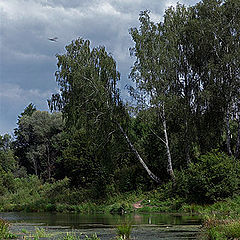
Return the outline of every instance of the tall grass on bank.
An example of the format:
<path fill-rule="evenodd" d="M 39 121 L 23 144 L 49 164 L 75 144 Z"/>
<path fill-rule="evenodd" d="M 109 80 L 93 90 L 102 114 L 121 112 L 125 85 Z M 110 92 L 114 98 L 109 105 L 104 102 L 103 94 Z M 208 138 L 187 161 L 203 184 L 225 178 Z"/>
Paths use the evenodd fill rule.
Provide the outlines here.
<path fill-rule="evenodd" d="M 7 221 L 1 218 L 0 219 L 0 239 L 9 239 L 16 238 L 16 236 L 14 234 L 10 233 L 9 229 L 10 223 Z"/>
<path fill-rule="evenodd" d="M 6 237 L 9 233 L 9 226 L 10 224 L 6 221 L 4 219 L 0 219 L 0 239 L 2 239 L 6 238 Z"/>
<path fill-rule="evenodd" d="M 218 218 L 225 218 L 226 216 L 230 216 L 232 217 L 230 218 L 239 217 L 240 211 L 240 195 L 235 195 L 234 197 L 230 198 L 217 202 L 213 204 L 206 205 L 192 204 L 183 204 L 179 210 L 181 212 L 189 213 L 194 214 L 199 214 L 208 216 L 209 215 L 218 215 Z"/>
<path fill-rule="evenodd" d="M 223 219 L 218 219 L 214 216 L 210 216 L 212 217 L 208 217 L 208 219 L 205 219 L 204 226 L 204 239 L 211 240 L 219 240 L 236 239 L 240 239 L 240 220 L 238 219 L 229 219 L 221 220 Z"/>

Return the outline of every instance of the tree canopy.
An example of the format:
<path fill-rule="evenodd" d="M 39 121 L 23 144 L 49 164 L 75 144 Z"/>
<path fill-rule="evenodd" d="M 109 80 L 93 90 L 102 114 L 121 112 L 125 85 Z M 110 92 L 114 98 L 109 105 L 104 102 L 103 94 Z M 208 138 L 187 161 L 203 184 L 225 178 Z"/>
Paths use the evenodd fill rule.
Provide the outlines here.
<path fill-rule="evenodd" d="M 22 167 L 26 169 L 27 173 L 36 175 L 44 181 L 54 181 L 68 177 L 70 186 L 87 190 L 91 189 L 92 196 L 98 198 L 113 192 L 123 192 L 141 188 L 148 190 L 159 184 L 171 180 L 179 196 L 181 191 L 199 201 L 191 191 L 197 187 L 199 192 L 203 183 L 207 184 L 204 194 L 208 196 L 212 183 L 216 184 L 215 175 L 224 164 L 232 173 L 234 181 L 231 187 L 236 192 L 238 175 L 233 161 L 239 161 L 240 139 L 240 2 L 236 0 L 204 0 L 190 7 L 179 4 L 166 10 L 162 21 L 152 22 L 150 10 L 142 11 L 139 16 L 139 27 L 132 27 L 130 32 L 134 45 L 129 51 L 134 60 L 129 77 L 133 84 L 129 88 L 135 107 L 122 101 L 118 84 L 120 77 L 116 62 L 112 55 L 108 53 L 104 46 L 92 47 L 89 40 L 78 38 L 66 46 L 65 53 L 57 55 L 57 69 L 55 76 L 59 91 L 48 100 L 49 108 L 52 113 L 37 110 L 33 103 L 29 104 L 18 117 L 14 141 L 7 135 L 0 137 L 0 171 L 7 176 L 20 176 L 16 169 Z M 223 182 L 229 177 L 221 170 L 222 193 L 217 196 L 217 190 L 212 192 L 211 201 L 230 194 Z M 209 182 L 200 176 L 203 172 L 207 176 Z M 5 177 L 1 181 L 6 185 Z M 213 176 L 209 171 L 213 168 Z"/>

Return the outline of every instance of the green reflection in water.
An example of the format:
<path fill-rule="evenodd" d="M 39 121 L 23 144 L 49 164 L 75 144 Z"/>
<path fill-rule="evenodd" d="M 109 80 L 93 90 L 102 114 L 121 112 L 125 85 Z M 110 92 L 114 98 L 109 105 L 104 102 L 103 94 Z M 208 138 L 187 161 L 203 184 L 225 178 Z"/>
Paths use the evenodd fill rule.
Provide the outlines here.
<path fill-rule="evenodd" d="M 13 224 L 13 231 L 16 232 L 24 228 L 30 231 L 34 231 L 34 229 L 37 224 L 41 224 L 41 226 L 47 226 L 47 231 L 56 236 L 48 239 L 59 239 L 61 234 L 74 230 L 75 232 L 90 235 L 96 232 L 102 240 L 112 239 L 116 234 L 115 226 L 125 222 L 130 222 L 134 226 L 132 234 L 133 239 L 141 240 L 171 239 L 196 239 L 196 237 L 201 219 L 196 216 L 188 216 L 168 214 L 155 214 L 157 213 L 149 214 L 141 214 L 111 215 L 96 214 L 94 215 L 69 214 L 59 213 L 27 213 L 21 212 L 19 213 L 0 213 L 0 217 L 1 217 L 17 224 Z"/>

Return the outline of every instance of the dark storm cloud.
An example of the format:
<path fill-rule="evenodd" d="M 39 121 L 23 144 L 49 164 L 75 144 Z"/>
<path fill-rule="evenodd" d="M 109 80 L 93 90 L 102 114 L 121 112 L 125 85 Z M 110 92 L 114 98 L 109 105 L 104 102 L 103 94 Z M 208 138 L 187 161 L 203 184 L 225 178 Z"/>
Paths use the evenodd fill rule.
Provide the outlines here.
<path fill-rule="evenodd" d="M 152 13 L 152 19 L 155 21 L 161 21 L 164 13 L 164 9 L 171 5 L 175 5 L 177 1 L 173 0 L 100 0 L 19 0 L 1 0 L 0 5 L 0 31 L 1 35 L 0 42 L 0 82 L 1 86 L 0 91 L 0 134 L 7 132 L 11 132 L 15 125 L 17 117 L 30 102 L 36 104 L 37 108 L 41 110 L 47 110 L 46 100 L 56 91 L 57 87 L 55 82 L 54 73 L 56 70 L 56 59 L 55 55 L 58 53 L 64 53 L 64 47 L 78 37 L 82 37 L 91 41 L 93 46 L 104 45 L 116 60 L 123 79 L 119 84 L 122 91 L 123 98 L 127 93 L 123 88 L 128 82 L 128 74 L 133 61 L 129 56 L 129 47 L 133 44 L 130 36 L 128 32 L 130 27 L 138 27 L 138 17 L 141 10 L 149 9 Z M 196 3 L 198 0 L 183 0 L 179 2 L 187 5 Z M 49 42 L 48 37 L 58 37 L 58 42 Z"/>

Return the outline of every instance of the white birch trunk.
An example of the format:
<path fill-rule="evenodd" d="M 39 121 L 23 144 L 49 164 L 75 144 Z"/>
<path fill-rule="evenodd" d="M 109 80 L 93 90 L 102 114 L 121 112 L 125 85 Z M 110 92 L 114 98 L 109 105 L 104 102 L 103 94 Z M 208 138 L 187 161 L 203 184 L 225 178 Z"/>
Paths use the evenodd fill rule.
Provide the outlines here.
<path fill-rule="evenodd" d="M 240 110 L 238 113 L 238 127 L 237 140 L 236 145 L 235 158 L 238 158 L 239 154 L 240 142 Z"/>
<path fill-rule="evenodd" d="M 138 152 L 135 148 L 133 144 L 131 142 L 126 133 L 123 129 L 120 124 L 116 122 L 120 130 L 124 136 L 131 149 L 134 153 L 144 168 L 147 172 L 148 174 L 155 182 L 160 183 L 161 183 L 160 179 L 154 174 L 152 173 L 146 164 L 143 160 Z"/>
<path fill-rule="evenodd" d="M 226 141 L 228 154 L 231 156 L 232 156 L 231 145 L 231 134 L 230 129 L 229 116 L 230 118 L 229 114 L 230 116 L 229 110 L 229 106 L 227 109 L 226 123 L 227 131 L 227 137 Z"/>
<path fill-rule="evenodd" d="M 162 108 L 162 116 L 163 128 L 165 139 L 165 143 L 167 155 L 168 163 L 167 167 L 167 171 L 171 177 L 172 180 L 175 181 L 175 177 L 172 165 L 172 161 L 171 154 L 169 146 L 168 136 L 167 131 L 167 125 L 165 115 L 165 108 L 163 103 Z"/>

